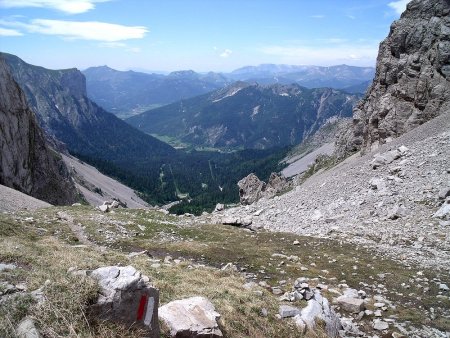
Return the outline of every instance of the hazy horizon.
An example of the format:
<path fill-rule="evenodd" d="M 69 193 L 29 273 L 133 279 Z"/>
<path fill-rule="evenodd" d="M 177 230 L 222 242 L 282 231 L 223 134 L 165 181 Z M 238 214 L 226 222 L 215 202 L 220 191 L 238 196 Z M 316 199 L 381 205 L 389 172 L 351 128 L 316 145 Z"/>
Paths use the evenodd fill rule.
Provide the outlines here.
<path fill-rule="evenodd" d="M 91 67 L 106 65 L 114 69 L 164 73 L 181 70 L 192 70 L 202 73 L 212 71 L 226 73 L 242 67 L 272 64 L 331 66 L 343 64 L 362 67 L 374 67 L 379 43 L 387 36 L 391 23 L 399 17 L 409 0 L 369 0 L 362 3 L 358 0 L 335 1 L 331 0 L 311 1 L 280 0 L 275 3 L 269 0 L 255 1 L 220 0 L 209 3 L 199 0 L 170 0 L 159 4 L 153 1 L 123 0 L 0 0 L 1 15 L 0 20 L 1 50 L 18 56 L 28 63 L 52 69 L 71 68 L 75 67 L 81 70 Z"/>

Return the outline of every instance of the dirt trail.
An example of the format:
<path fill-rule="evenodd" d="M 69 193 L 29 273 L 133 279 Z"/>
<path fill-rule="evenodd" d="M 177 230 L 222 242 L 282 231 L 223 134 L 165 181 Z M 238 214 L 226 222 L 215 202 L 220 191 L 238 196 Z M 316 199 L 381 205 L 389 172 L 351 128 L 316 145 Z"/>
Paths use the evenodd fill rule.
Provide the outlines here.
<path fill-rule="evenodd" d="M 73 217 L 67 213 L 60 210 L 57 214 L 59 218 L 67 224 L 80 243 L 91 246 L 101 251 L 105 250 L 106 248 L 97 244 L 89 239 L 84 230 L 80 224 L 75 222 Z"/>

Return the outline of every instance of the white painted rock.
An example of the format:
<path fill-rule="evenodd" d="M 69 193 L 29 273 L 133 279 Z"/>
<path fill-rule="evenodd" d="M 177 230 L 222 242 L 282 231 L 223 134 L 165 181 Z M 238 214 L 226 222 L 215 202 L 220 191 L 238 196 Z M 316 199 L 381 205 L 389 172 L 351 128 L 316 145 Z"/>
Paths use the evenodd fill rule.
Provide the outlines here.
<path fill-rule="evenodd" d="M 150 284 L 148 276 L 144 276 L 132 266 L 121 267 L 113 266 L 99 268 L 90 273 L 90 277 L 98 281 L 100 288 L 100 294 L 96 304 L 91 306 L 92 314 L 102 320 L 108 320 L 141 327 L 148 331 L 146 336 L 154 338 L 159 337 L 158 307 L 159 301 L 159 291 Z"/>
<path fill-rule="evenodd" d="M 171 336 L 174 337 L 223 337 L 222 333 L 219 328 L 217 321 L 220 317 L 220 314 L 216 312 L 213 304 L 206 298 L 199 296 L 180 300 L 176 300 L 164 305 L 159 308 L 159 318 L 169 327 Z"/>

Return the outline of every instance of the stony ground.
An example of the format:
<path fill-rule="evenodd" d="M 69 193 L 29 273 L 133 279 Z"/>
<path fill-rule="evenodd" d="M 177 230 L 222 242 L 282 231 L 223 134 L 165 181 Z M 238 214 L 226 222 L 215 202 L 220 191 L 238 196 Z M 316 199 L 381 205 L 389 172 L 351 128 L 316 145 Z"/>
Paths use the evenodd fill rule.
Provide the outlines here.
<path fill-rule="evenodd" d="M 396 333 L 411 337 L 445 337 L 445 331 L 450 331 L 450 295 L 440 284 L 450 285 L 450 277 L 446 272 L 409 266 L 341 240 L 265 231 L 253 232 L 247 229 L 229 226 L 208 224 L 195 217 L 168 215 L 166 211 L 117 209 L 107 213 L 85 206 L 49 208 L 31 212 L 18 212 L 0 215 L 0 221 L 3 225 L 0 243 L 0 263 L 17 265 L 16 270 L 0 272 L 1 285 L 8 289 L 6 296 L 36 289 L 48 279 L 55 285 L 52 291 L 65 290 L 66 283 L 73 283 L 65 272 L 71 267 L 82 269 L 94 269 L 106 264 L 133 265 L 151 277 L 153 283 L 161 290 L 161 304 L 184 297 L 204 296 L 210 299 L 222 316 L 220 324 L 229 337 L 302 337 L 290 318 L 279 319 L 279 306 L 292 305 L 301 308 L 306 306 L 306 301 L 290 299 L 295 286 L 300 280 L 312 287 L 320 287 L 324 296 L 331 301 L 351 289 L 358 290 L 367 310 L 352 314 L 333 303 L 347 329 L 342 334 L 348 337 L 364 336 L 373 337 Z M 77 322 L 72 324 L 78 333 L 69 336 L 95 336 L 98 332 L 96 326 L 87 327 Z M 64 325 L 57 327 L 46 317 L 37 323 L 47 331 L 65 332 Z M 323 337 L 323 330 L 314 334 Z M 62 296 L 56 293 L 47 298 Z"/>
<path fill-rule="evenodd" d="M 445 272 L 450 271 L 450 221 L 432 217 L 443 203 L 450 186 L 450 112 L 425 124 L 385 145 L 374 152 L 361 157 L 357 154 L 329 170 L 318 173 L 311 177 L 303 184 L 283 195 L 270 199 L 262 199 L 253 205 L 227 209 L 222 212 L 204 216 L 206 222 L 222 223 L 223 217 L 250 220 L 254 229 L 263 228 L 272 231 L 282 231 L 295 233 L 301 235 L 335 239 L 355 244 L 354 249 L 364 247 L 380 255 L 402 261 L 407 266 L 417 266 Z M 403 152 L 395 150 L 402 146 L 406 147 Z M 383 164 L 383 157 L 388 163 Z"/>

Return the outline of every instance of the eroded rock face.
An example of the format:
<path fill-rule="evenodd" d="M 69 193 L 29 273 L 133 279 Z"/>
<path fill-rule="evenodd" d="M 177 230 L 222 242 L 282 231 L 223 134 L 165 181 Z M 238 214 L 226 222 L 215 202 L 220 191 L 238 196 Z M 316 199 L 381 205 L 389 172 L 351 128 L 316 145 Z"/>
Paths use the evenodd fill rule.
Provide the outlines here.
<path fill-rule="evenodd" d="M 14 80 L 4 59 L 0 55 L 0 179 L 0 183 L 52 204 L 62 205 L 75 203 L 76 199 L 76 192 L 75 187 L 69 176 L 68 171 L 59 154 L 47 146 L 44 136 L 36 121 L 35 116 L 28 106 L 23 92 Z"/>
<path fill-rule="evenodd" d="M 240 199 L 240 203 L 244 205 L 248 205 L 253 203 L 262 197 L 262 192 L 265 188 L 266 184 L 260 180 L 256 175 L 252 173 L 238 182 L 239 191 Z"/>
<path fill-rule="evenodd" d="M 170 335 L 173 337 L 206 337 L 211 338 L 223 336 L 216 321 L 220 318 L 220 314 L 216 312 L 213 304 L 207 299 L 203 297 L 191 297 L 191 298 L 173 301 L 159 308 L 159 317 L 170 329 Z"/>
<path fill-rule="evenodd" d="M 374 148 L 406 132 L 444 112 L 450 110 L 450 0 L 413 0 L 408 5 L 406 10 L 399 19 L 392 24 L 388 37 L 381 43 L 377 60 L 376 75 L 372 85 L 364 98 L 353 111 L 353 137 L 347 134 L 346 151 Z"/>
<path fill-rule="evenodd" d="M 104 320 L 108 320 L 125 324 L 129 326 L 133 325 L 148 329 L 148 337 L 159 337 L 158 307 L 159 301 L 159 291 L 150 284 L 148 276 L 144 276 L 132 266 L 121 267 L 115 266 L 109 266 L 96 269 L 90 273 L 90 277 L 98 281 L 100 288 L 100 294 L 96 304 L 91 307 L 92 315 Z"/>
<path fill-rule="evenodd" d="M 271 173 L 270 177 L 267 184 L 259 179 L 255 174 L 251 173 L 246 177 L 240 180 L 238 183 L 240 198 L 240 203 L 244 205 L 250 205 L 258 200 L 263 197 L 269 198 L 273 197 L 278 193 L 282 191 L 286 188 L 288 184 L 286 178 L 283 176 L 275 173 Z"/>

